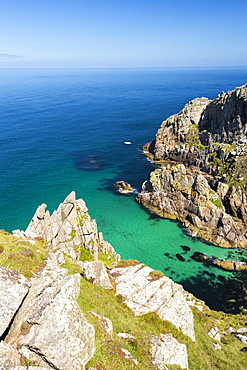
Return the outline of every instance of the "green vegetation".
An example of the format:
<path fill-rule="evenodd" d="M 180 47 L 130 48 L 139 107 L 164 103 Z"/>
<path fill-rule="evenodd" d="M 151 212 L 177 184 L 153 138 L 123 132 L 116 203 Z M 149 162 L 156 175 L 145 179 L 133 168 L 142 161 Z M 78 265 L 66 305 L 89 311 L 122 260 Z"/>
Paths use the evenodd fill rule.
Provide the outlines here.
<path fill-rule="evenodd" d="M 213 203 L 217 208 L 222 209 L 223 209 L 223 205 L 222 201 L 220 197 L 219 197 L 216 199 L 210 200 L 212 204 Z"/>
<path fill-rule="evenodd" d="M 140 263 L 138 262 L 140 261 L 129 259 L 131 260 L 122 260 L 118 262 L 117 267 L 125 267 L 134 266 Z"/>
<path fill-rule="evenodd" d="M 189 370 L 196 370 L 200 369 L 207 370 L 242 370 L 246 369 L 246 354 L 240 351 L 245 346 L 231 334 L 225 330 L 232 325 L 235 328 L 240 327 L 245 325 L 246 316 L 242 315 L 231 315 L 220 312 L 210 311 L 205 306 L 204 313 L 196 309 L 193 309 L 195 324 L 196 341 L 193 342 L 173 325 L 169 322 L 161 320 L 156 314 L 152 313 L 141 316 L 134 316 L 131 310 L 125 305 L 121 296 L 115 296 L 114 292 L 95 286 L 82 278 L 81 287 L 81 291 L 78 300 L 78 302 L 86 317 L 87 321 L 94 325 L 96 332 L 96 353 L 93 359 L 90 360 L 86 367 L 94 367 L 105 370 L 127 370 L 132 369 L 149 370 L 153 368 L 151 364 L 151 359 L 149 351 L 149 338 L 153 335 L 158 336 L 162 333 L 171 333 L 178 341 L 187 345 L 189 365 Z M 223 334 L 220 344 L 222 348 L 221 350 L 215 350 L 212 343 L 217 341 L 212 340 L 207 334 L 213 324 L 217 325 Z M 90 311 L 94 311 L 101 316 L 109 318 L 113 324 L 113 336 L 107 335 L 102 326 L 99 319 L 91 314 Z M 121 352 L 121 348 L 128 350 L 138 361 L 138 365 L 124 359 Z M 117 336 L 118 332 L 132 334 L 135 339 L 122 339 Z M 167 365 L 168 369 L 173 370 L 182 369 L 178 366 L 172 365 Z"/>
<path fill-rule="evenodd" d="M 40 270 L 44 265 L 47 257 L 46 242 L 41 240 L 32 240 L 31 242 L 21 239 L 19 239 L 8 233 L 4 231 L 0 231 L 0 265 L 4 266 L 9 267 L 18 271 L 28 278 L 29 278 Z"/>
<path fill-rule="evenodd" d="M 245 325 L 247 316 L 241 315 L 233 315 L 212 311 L 204 307 L 204 313 L 193 307 L 196 341 L 194 342 L 168 321 L 163 321 L 154 313 L 138 316 L 134 316 L 133 312 L 127 307 L 122 296 L 116 296 L 114 290 L 107 290 L 92 284 L 82 277 L 80 293 L 78 299 L 78 303 L 86 318 L 95 328 L 96 352 L 94 357 L 90 360 L 86 367 L 92 366 L 99 370 L 139 370 L 149 370 L 153 368 L 151 360 L 149 340 L 152 335 L 158 336 L 162 333 L 170 333 L 181 343 L 187 344 L 189 366 L 190 370 L 242 370 L 246 369 L 246 353 L 240 350 L 246 346 L 237 339 L 226 329 L 231 326 L 236 329 Z M 1 264 L 17 270 L 28 277 L 38 272 L 44 265 L 47 255 L 46 244 L 43 240 L 27 241 L 18 239 L 1 230 L 0 235 L 0 252 Z M 221 335 L 221 350 L 214 350 L 213 341 L 207 333 L 215 323 L 219 327 Z M 107 334 L 100 320 L 89 312 L 93 311 L 101 316 L 108 318 L 112 321 L 113 327 L 112 335 Z M 65 263 L 61 266 L 68 269 L 69 274 L 81 273 L 80 267 L 65 254 Z M 138 360 L 138 365 L 124 358 L 122 348 L 127 350 Z M 139 262 L 134 260 L 126 260 L 118 263 L 118 267 L 134 266 Z M 114 260 L 111 255 L 100 254 L 98 258 L 111 265 Z M 84 261 L 94 259 L 82 246 L 80 255 Z M 156 280 L 164 276 L 160 271 L 152 271 L 149 279 Z M 118 337 L 117 333 L 129 333 L 135 338 L 123 339 Z M 35 365 L 23 356 L 22 361 L 22 366 Z M 166 365 L 169 370 L 181 370 L 179 366 L 173 365 Z M 24 332 L 28 332 L 30 328 L 25 322 L 20 329 Z"/>
<path fill-rule="evenodd" d="M 66 268 L 68 270 L 68 274 L 71 275 L 77 273 L 82 273 L 82 270 L 77 263 L 71 260 L 71 258 L 65 254 L 64 255 L 65 261 L 66 262 L 61 265 L 62 268 Z"/>

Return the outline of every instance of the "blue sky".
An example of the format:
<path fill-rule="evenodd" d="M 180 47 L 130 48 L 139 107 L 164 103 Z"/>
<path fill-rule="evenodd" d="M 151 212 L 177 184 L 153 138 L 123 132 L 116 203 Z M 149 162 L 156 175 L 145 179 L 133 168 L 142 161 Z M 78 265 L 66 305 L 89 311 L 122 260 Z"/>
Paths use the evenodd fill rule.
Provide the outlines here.
<path fill-rule="evenodd" d="M 24 68 L 57 67 L 133 67 L 224 66 L 242 66 L 247 65 L 247 0 L 241 0 L 211 0 L 205 1 L 183 0 L 100 0 L 48 0 L 0 0 L 0 68 L 22 67 Z"/>

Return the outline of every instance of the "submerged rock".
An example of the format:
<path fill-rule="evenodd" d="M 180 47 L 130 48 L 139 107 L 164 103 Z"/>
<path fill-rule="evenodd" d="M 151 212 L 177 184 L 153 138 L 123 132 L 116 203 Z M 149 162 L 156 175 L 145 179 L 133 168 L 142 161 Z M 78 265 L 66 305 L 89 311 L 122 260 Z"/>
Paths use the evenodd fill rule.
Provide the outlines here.
<path fill-rule="evenodd" d="M 182 255 L 178 254 L 176 254 L 177 259 L 184 262 L 185 260 L 185 259 Z"/>

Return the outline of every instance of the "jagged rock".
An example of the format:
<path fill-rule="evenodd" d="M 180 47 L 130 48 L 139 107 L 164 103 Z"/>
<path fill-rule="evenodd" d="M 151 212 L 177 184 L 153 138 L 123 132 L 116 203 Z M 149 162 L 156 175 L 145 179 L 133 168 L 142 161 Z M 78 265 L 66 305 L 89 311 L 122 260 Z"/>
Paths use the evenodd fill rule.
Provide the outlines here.
<path fill-rule="evenodd" d="M 142 192 L 138 194 L 136 200 L 140 203 L 149 208 L 161 216 L 167 218 L 177 219 L 184 223 L 185 226 L 196 232 L 198 236 L 225 247 L 246 247 L 247 241 L 244 224 L 236 220 L 226 213 L 218 194 L 211 189 L 207 181 L 201 173 L 197 174 L 187 174 L 184 164 L 177 164 L 172 166 L 168 165 L 160 169 L 155 169 L 150 175 L 150 180 L 144 183 Z"/>
<path fill-rule="evenodd" d="M 219 259 L 215 258 L 217 257 L 210 256 L 210 257 L 203 253 L 199 252 L 194 252 L 194 254 L 190 257 L 194 260 L 200 262 L 206 262 L 212 266 L 218 267 L 228 271 L 240 271 L 247 272 L 247 266 L 245 262 Z"/>
<path fill-rule="evenodd" d="M 203 312 L 203 307 L 205 304 L 205 302 L 200 300 L 200 302 L 197 298 L 196 300 L 195 298 L 191 293 L 187 293 L 187 292 L 183 295 L 185 295 L 187 302 L 189 305 L 189 306 L 197 308 L 199 311 Z"/>
<path fill-rule="evenodd" d="M 113 326 L 111 320 L 108 318 L 100 316 L 100 315 L 93 311 L 90 311 L 91 314 L 99 319 L 100 324 L 103 329 L 106 332 L 107 336 L 108 334 L 111 338 L 113 334 Z"/>
<path fill-rule="evenodd" d="M 8 327 L 13 317 L 20 306 L 24 298 L 27 294 L 30 286 L 30 282 L 22 275 L 18 272 L 8 267 L 0 266 L 0 319 L 0 335 L 2 335 Z"/>
<path fill-rule="evenodd" d="M 247 211 L 247 172 L 246 168 L 247 152 L 247 142 L 246 138 L 247 126 L 246 118 L 247 114 L 247 84 L 226 93 L 220 94 L 217 99 L 210 101 L 205 98 L 197 98 L 186 104 L 182 111 L 163 122 L 156 135 L 154 140 L 143 147 L 152 159 L 162 165 L 168 162 L 184 164 L 191 173 L 179 170 L 180 179 L 176 184 L 174 173 L 165 174 L 163 169 L 157 169 L 150 176 L 150 180 L 144 183 L 142 193 L 138 195 L 137 200 L 163 217 L 178 219 L 183 222 L 188 221 L 188 226 L 200 230 L 200 236 L 224 247 L 247 247 L 246 233 Z M 214 177 L 209 178 L 214 188 L 209 187 L 205 178 L 200 174 L 200 170 Z M 194 183 L 190 186 L 190 176 L 194 173 Z"/>
<path fill-rule="evenodd" d="M 187 335 L 193 340 L 195 341 L 193 316 L 190 308 L 186 300 L 182 286 L 178 284 L 173 283 L 172 280 L 165 276 L 163 276 L 158 279 L 152 279 L 152 272 L 155 270 L 141 264 L 136 265 L 123 268 L 115 268 L 111 270 L 112 276 L 115 276 L 116 290 L 116 294 L 122 295 L 125 299 L 126 305 L 137 315 L 142 315 L 151 312 L 156 312 L 162 320 L 166 320 L 172 323 L 180 330 Z"/>
<path fill-rule="evenodd" d="M 96 222 L 90 218 L 85 202 L 81 199 L 76 200 L 75 192 L 73 190 L 59 206 L 57 210 L 51 215 L 46 209 L 45 203 L 38 207 L 30 223 L 25 231 L 16 230 L 12 233 L 18 237 L 29 239 L 30 238 L 41 238 L 47 241 L 54 251 L 58 248 L 67 254 L 74 260 L 78 260 L 80 248 L 82 245 L 97 257 L 98 251 L 102 251 L 104 253 L 111 253 L 118 258 L 112 246 L 103 239 L 102 233 L 98 233 Z"/>
<path fill-rule="evenodd" d="M 162 123 L 154 139 L 151 143 L 145 145 L 144 149 L 153 155 L 155 160 L 167 159 L 171 159 L 185 164 L 198 166 L 202 169 L 208 167 L 208 159 L 213 151 L 217 153 L 219 157 L 225 159 L 229 154 L 234 155 L 244 153 L 246 142 L 245 138 L 246 130 L 247 98 L 247 84 L 227 93 L 223 93 L 216 99 L 211 101 L 206 98 L 197 98 L 187 103 L 183 109 L 177 114 L 170 117 Z M 214 142 L 231 144 L 238 137 L 238 144 L 235 148 L 235 152 L 226 146 L 215 146 Z"/>
<path fill-rule="evenodd" d="M 80 263 L 81 268 L 82 266 L 83 272 L 83 276 L 89 281 L 95 285 L 99 286 L 105 289 L 113 289 L 113 287 L 110 282 L 104 263 L 100 261 L 94 261 L 90 262 Z"/>
<path fill-rule="evenodd" d="M 7 343 L 6 343 L 3 341 L 1 341 L 0 344 L 0 369 L 10 369 L 8 368 L 16 365 L 20 365 L 20 355 L 17 350 Z"/>
<path fill-rule="evenodd" d="M 186 345 L 180 343 L 170 334 L 161 334 L 160 337 L 152 336 L 150 343 L 151 347 L 150 351 L 153 358 L 152 362 L 155 367 L 160 370 L 167 369 L 165 364 L 170 365 L 179 365 L 183 369 L 188 369 L 188 365 L 187 350 Z"/>
<path fill-rule="evenodd" d="M 223 269 L 231 271 L 246 271 L 247 273 L 247 265 L 243 262 L 237 261 L 225 260 L 221 260 L 215 259 L 214 262 L 214 264 L 222 268 Z"/>
<path fill-rule="evenodd" d="M 128 194 L 133 193 L 134 189 L 132 187 L 128 182 L 124 181 L 118 181 L 113 185 L 116 187 L 117 187 L 119 192 L 123 194 Z"/>
<path fill-rule="evenodd" d="M 210 330 L 209 329 L 208 336 L 215 340 L 220 341 L 221 335 L 220 337 L 220 333 L 218 327 L 214 324 Z"/>
<path fill-rule="evenodd" d="M 67 275 L 67 270 L 59 267 L 55 268 L 53 263 L 53 269 L 45 268 L 38 275 L 32 278 L 32 285 L 26 298 L 16 316 L 6 339 L 6 341 L 14 347 L 18 347 L 20 353 L 40 366 L 62 370 L 81 370 L 93 355 L 95 350 L 94 337 L 94 330 L 93 326 L 87 323 L 76 301 L 79 293 L 81 276 L 79 274 Z"/>

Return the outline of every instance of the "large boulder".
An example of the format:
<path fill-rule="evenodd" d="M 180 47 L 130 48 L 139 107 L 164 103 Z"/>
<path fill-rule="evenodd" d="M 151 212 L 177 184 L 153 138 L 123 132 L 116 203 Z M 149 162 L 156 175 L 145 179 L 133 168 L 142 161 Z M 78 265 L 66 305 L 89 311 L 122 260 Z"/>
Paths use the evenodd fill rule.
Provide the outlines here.
<path fill-rule="evenodd" d="M 19 308 L 24 298 L 27 294 L 30 286 L 30 282 L 22 275 L 18 272 L 8 267 L 0 266 L 0 336 L 2 336 L 5 331 L 8 327 L 16 312 Z"/>
<path fill-rule="evenodd" d="M 40 366 L 62 370 L 81 370 L 94 354 L 95 350 L 94 337 L 94 329 L 92 325 L 88 324 L 84 316 L 77 303 L 77 298 L 79 293 L 81 276 L 79 274 L 67 275 L 67 270 L 57 266 L 50 269 L 48 266 L 32 279 L 32 285 L 26 298 L 16 316 L 6 339 L 7 343 L 19 349 L 20 353 L 31 361 Z"/>
<path fill-rule="evenodd" d="M 124 297 L 126 305 L 133 311 L 135 315 L 142 315 L 151 312 L 155 312 L 159 315 L 161 319 L 169 321 L 185 334 L 195 341 L 195 339 L 193 315 L 181 285 L 175 283 L 170 279 L 162 274 L 157 278 L 153 269 L 150 268 L 141 264 L 136 264 L 138 265 L 121 268 L 115 268 L 111 270 L 112 276 L 115 276 L 116 288 L 116 294 L 122 295 Z"/>
<path fill-rule="evenodd" d="M 165 364 L 170 365 L 179 365 L 183 369 L 188 369 L 188 362 L 187 349 L 185 344 L 180 343 L 170 334 L 161 334 L 160 337 L 153 336 L 150 340 L 151 349 L 150 350 L 152 357 L 152 361 L 155 367 L 160 370 L 167 370 Z"/>
<path fill-rule="evenodd" d="M 91 262 L 84 262 L 86 263 L 79 262 L 79 264 L 83 271 L 83 276 L 90 282 L 105 289 L 113 289 L 113 287 L 111 283 L 110 282 L 104 263 L 100 261 L 93 261 Z"/>

